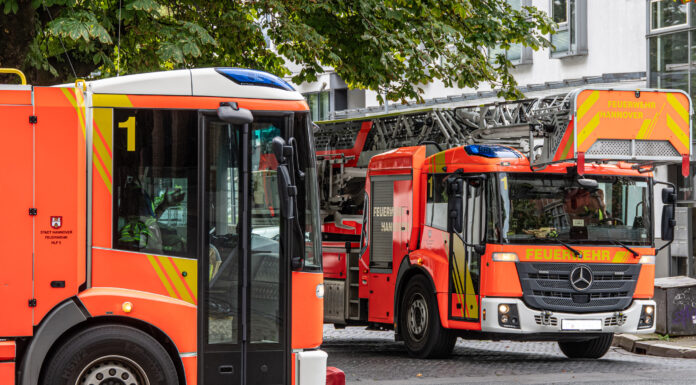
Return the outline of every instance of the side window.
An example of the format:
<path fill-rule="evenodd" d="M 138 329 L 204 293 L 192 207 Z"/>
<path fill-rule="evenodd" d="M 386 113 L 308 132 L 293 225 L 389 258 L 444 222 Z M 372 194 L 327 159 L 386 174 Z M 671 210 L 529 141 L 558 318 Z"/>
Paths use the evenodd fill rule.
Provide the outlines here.
<path fill-rule="evenodd" d="M 481 244 L 484 239 L 486 224 L 485 218 L 486 214 L 486 209 L 484 206 L 485 198 L 485 182 L 480 181 L 465 182 L 465 195 L 464 193 L 465 204 L 464 208 L 465 214 L 464 235 L 467 242 L 475 244 Z"/>
<path fill-rule="evenodd" d="M 114 204 L 113 247 L 118 249 L 157 254 L 187 257 L 195 257 L 196 242 L 197 140 L 197 111 L 188 110 L 115 109 L 114 114 L 114 145 L 113 200 Z"/>
<path fill-rule="evenodd" d="M 448 204 L 447 187 L 447 174 L 432 174 L 428 176 L 427 196 L 425 224 L 442 230 L 447 230 L 447 208 Z"/>

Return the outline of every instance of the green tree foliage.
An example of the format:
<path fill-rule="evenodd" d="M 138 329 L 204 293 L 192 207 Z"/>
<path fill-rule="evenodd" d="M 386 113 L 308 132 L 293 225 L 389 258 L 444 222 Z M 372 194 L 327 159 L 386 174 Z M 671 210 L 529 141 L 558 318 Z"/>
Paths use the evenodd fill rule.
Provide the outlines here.
<path fill-rule="evenodd" d="M 316 80 L 325 65 L 332 67 L 350 86 L 374 90 L 390 100 L 420 99 L 423 85 L 439 80 L 447 86 L 474 87 L 486 82 L 501 90 L 500 95 L 508 98 L 519 96 L 514 79 L 509 72 L 514 66 L 502 55 L 490 58 L 485 47 L 500 46 L 504 49 L 517 42 L 536 49 L 551 46 L 547 37 L 553 30 L 553 23 L 546 14 L 530 6 L 516 12 L 503 0 L 241 0 L 235 1 L 165 0 L 0 0 L 0 65 L 24 68 L 35 85 L 67 81 L 97 72 L 102 77 L 148 71 L 209 66 L 238 66 L 265 70 L 282 76 L 289 75 L 286 59 L 299 65 L 302 69 L 291 79 L 297 83 Z"/>

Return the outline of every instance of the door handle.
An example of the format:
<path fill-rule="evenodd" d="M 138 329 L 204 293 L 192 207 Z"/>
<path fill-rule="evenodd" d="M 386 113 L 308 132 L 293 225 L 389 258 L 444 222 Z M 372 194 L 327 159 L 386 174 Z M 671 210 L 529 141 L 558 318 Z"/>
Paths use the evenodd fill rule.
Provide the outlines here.
<path fill-rule="evenodd" d="M 220 374 L 228 375 L 234 373 L 234 366 L 230 365 L 222 365 L 218 367 Z"/>

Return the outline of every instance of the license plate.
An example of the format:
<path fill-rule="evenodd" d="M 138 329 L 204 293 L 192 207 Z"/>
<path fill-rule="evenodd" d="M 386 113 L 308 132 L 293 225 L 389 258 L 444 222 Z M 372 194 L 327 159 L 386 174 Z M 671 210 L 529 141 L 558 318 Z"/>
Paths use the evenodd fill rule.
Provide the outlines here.
<path fill-rule="evenodd" d="M 602 325 L 601 320 L 569 320 L 563 319 L 561 323 L 561 329 L 564 330 L 584 331 L 591 330 L 602 330 Z"/>

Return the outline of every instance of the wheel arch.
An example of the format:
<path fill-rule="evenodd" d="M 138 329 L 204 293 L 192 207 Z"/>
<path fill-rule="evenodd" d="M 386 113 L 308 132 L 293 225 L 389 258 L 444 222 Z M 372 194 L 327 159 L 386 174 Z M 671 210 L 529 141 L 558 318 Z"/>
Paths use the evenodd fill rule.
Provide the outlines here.
<path fill-rule="evenodd" d="M 21 370 L 18 380 L 18 385 L 38 385 L 47 362 L 62 344 L 77 333 L 95 326 L 107 324 L 126 325 L 139 330 L 151 336 L 161 344 L 169 356 L 176 368 L 179 385 L 186 385 L 186 379 L 184 366 L 175 343 L 164 331 L 152 324 L 136 318 L 112 315 L 93 317 L 77 297 L 72 297 L 54 307 L 44 318 L 36 329 L 33 337 L 29 342 L 18 364 Z"/>
<path fill-rule="evenodd" d="M 108 325 L 114 325 L 127 326 L 141 331 L 153 337 L 165 350 L 172 361 L 176 369 L 178 381 L 178 385 L 186 385 L 186 375 L 179 351 L 171 338 L 166 333 L 156 326 L 142 320 L 135 318 L 114 315 L 104 316 L 92 317 L 74 326 L 61 335 L 55 342 L 50 349 L 41 365 L 41 370 L 39 380 L 43 378 L 44 371 L 48 362 L 56 351 L 72 337 L 81 332 L 97 326 Z"/>
<path fill-rule="evenodd" d="M 425 276 L 433 293 L 436 293 L 436 287 L 432 276 L 426 269 L 419 265 L 415 264 L 411 264 L 410 259 L 407 255 L 402 260 L 397 274 L 396 283 L 394 294 L 394 325 L 395 337 L 398 341 L 400 338 L 400 323 L 398 322 L 400 309 L 401 298 L 409 281 L 415 276 L 420 275 Z"/>

